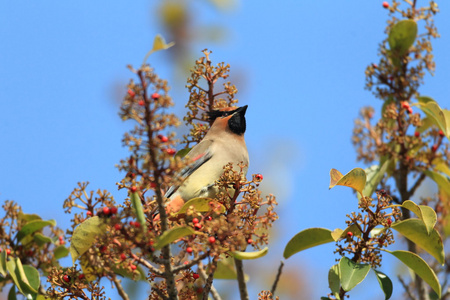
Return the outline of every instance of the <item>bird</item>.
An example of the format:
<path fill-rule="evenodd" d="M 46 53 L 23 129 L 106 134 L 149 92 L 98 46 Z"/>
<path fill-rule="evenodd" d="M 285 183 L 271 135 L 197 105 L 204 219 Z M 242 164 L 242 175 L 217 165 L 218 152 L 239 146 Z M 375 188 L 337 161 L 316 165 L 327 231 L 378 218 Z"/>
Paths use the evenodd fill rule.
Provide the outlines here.
<path fill-rule="evenodd" d="M 225 164 L 232 163 L 234 170 L 239 171 L 238 164 L 242 162 L 244 165 L 243 172 L 245 177 L 247 173 L 249 162 L 249 156 L 244 137 L 246 129 L 246 122 L 245 115 L 248 105 L 240 107 L 228 107 L 208 112 L 209 121 L 213 122 L 210 128 L 202 140 L 190 150 L 184 159 L 192 161 L 186 168 L 181 171 L 179 177 L 182 183 L 170 187 L 164 195 L 170 200 L 166 205 L 166 209 L 167 213 L 179 211 L 185 202 L 196 197 L 203 197 L 214 198 L 218 191 L 214 184 L 223 173 Z"/>

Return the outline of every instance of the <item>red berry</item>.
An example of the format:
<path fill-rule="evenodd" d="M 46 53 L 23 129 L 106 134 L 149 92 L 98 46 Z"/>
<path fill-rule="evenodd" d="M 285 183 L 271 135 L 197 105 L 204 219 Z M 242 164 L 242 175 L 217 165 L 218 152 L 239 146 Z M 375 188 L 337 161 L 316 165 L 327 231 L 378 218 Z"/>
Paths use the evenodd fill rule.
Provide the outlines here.
<path fill-rule="evenodd" d="M 160 141 L 163 142 L 168 142 L 169 138 L 168 140 L 168 137 L 161 134 L 160 134 L 157 136 Z"/>
<path fill-rule="evenodd" d="M 197 279 L 201 276 L 197 273 L 193 273 L 193 278 L 195 279 Z"/>
<path fill-rule="evenodd" d="M 117 224 L 114 225 L 115 230 L 120 230 L 121 229 L 121 225 L 117 223 Z"/>
<path fill-rule="evenodd" d="M 130 189 L 131 192 L 134 193 L 137 191 L 137 187 L 136 186 L 132 186 Z"/>
<path fill-rule="evenodd" d="M 103 207 L 102 210 L 105 215 L 109 215 L 111 212 L 109 207 Z"/>
<path fill-rule="evenodd" d="M 165 150 L 167 154 L 172 155 L 174 155 L 176 152 L 176 150 L 172 148 L 169 148 Z"/>
<path fill-rule="evenodd" d="M 186 261 L 182 264 L 186 265 L 190 262 Z"/>
<path fill-rule="evenodd" d="M 388 226 L 391 226 L 392 223 L 392 219 L 390 218 L 388 218 L 387 221 Z"/>
<path fill-rule="evenodd" d="M 117 213 L 118 211 L 117 207 L 114 206 L 110 208 L 110 213 L 113 215 Z"/>
<path fill-rule="evenodd" d="M 137 268 L 137 266 L 133 264 L 131 264 L 130 267 L 132 270 L 136 270 Z"/>
<path fill-rule="evenodd" d="M 439 130 L 439 135 L 442 137 L 444 137 L 444 132 L 441 130 Z"/>
<path fill-rule="evenodd" d="M 85 277 L 85 275 L 83 274 L 81 274 L 77 277 L 81 280 L 83 280 Z"/>
<path fill-rule="evenodd" d="M 198 230 L 200 230 L 202 227 L 202 225 L 198 223 L 193 226 Z"/>
<path fill-rule="evenodd" d="M 385 8 L 389 8 L 389 3 L 386 1 L 385 0 L 382 4 L 383 7 Z"/>
<path fill-rule="evenodd" d="M 86 214 L 86 215 L 90 217 L 91 215 L 92 217 L 92 212 L 91 211 L 87 211 Z"/>
<path fill-rule="evenodd" d="M 143 100 L 139 100 L 138 103 L 139 106 L 145 106 L 145 101 Z"/>
<path fill-rule="evenodd" d="M 160 95 L 159 94 L 155 92 L 155 93 L 152 94 L 151 97 L 153 100 L 156 100 L 160 98 Z"/>
<path fill-rule="evenodd" d="M 59 236 L 59 241 L 61 241 L 65 238 L 63 236 Z"/>
<path fill-rule="evenodd" d="M 199 222 L 198 218 L 193 218 L 192 223 L 195 224 L 199 223 Z"/>
<path fill-rule="evenodd" d="M 261 181 L 263 180 L 263 175 L 261 174 L 256 174 L 255 176 L 256 180 Z"/>
<path fill-rule="evenodd" d="M 104 253 L 107 249 L 107 247 L 103 245 L 103 247 L 102 245 L 99 249 L 101 253 Z"/>
<path fill-rule="evenodd" d="M 213 242 L 214 244 L 216 240 L 215 237 L 211 237 L 213 236 L 209 237 L 209 243 L 213 244 Z"/>
<path fill-rule="evenodd" d="M 123 252 L 120 256 L 121 260 L 125 260 L 127 257 Z"/>
<path fill-rule="evenodd" d="M 402 101 L 401 103 L 401 107 L 405 109 L 411 108 L 410 107 L 410 106 L 408 102 L 406 101 Z"/>
<path fill-rule="evenodd" d="M 250 237 L 247 241 L 248 244 L 253 244 L 253 241 Z"/>
<path fill-rule="evenodd" d="M 350 237 L 354 236 L 353 235 L 353 234 L 350 230 L 348 233 L 347 231 L 347 236 Z"/>
<path fill-rule="evenodd" d="M 64 245 L 65 243 L 64 239 L 63 241 L 62 239 L 60 242 L 61 245 Z"/>
<path fill-rule="evenodd" d="M 414 135 L 416 136 L 414 137 L 419 137 L 420 136 L 420 132 L 419 131 L 415 131 Z"/>
<path fill-rule="evenodd" d="M 431 149 L 433 151 L 431 152 L 436 152 L 438 147 L 438 145 L 434 144 L 436 145 L 433 145 Z"/>
<path fill-rule="evenodd" d="M 407 110 L 408 114 L 412 114 L 413 112 L 413 110 L 410 106 Z"/>
<path fill-rule="evenodd" d="M 131 89 L 128 89 L 127 93 L 132 97 L 136 96 L 135 95 L 135 92 Z"/>
<path fill-rule="evenodd" d="M 212 217 L 210 216 L 208 216 L 204 219 L 207 221 L 211 221 L 212 219 Z"/>
<path fill-rule="evenodd" d="M 187 247 L 186 250 L 187 253 L 192 253 L 193 251 L 192 247 Z"/>
<path fill-rule="evenodd" d="M 70 276 L 66 275 L 63 275 L 63 278 L 64 282 L 69 283 L 71 279 Z"/>
<path fill-rule="evenodd" d="M 377 67 L 378 69 L 378 65 L 374 63 L 373 62 L 372 67 L 376 69 Z"/>
<path fill-rule="evenodd" d="M 141 226 L 140 222 L 136 221 L 137 222 L 133 222 L 133 225 L 135 228 L 139 228 Z"/>
<path fill-rule="evenodd" d="M 10 249 L 6 249 L 6 254 L 9 255 L 11 254 L 11 250 Z"/>

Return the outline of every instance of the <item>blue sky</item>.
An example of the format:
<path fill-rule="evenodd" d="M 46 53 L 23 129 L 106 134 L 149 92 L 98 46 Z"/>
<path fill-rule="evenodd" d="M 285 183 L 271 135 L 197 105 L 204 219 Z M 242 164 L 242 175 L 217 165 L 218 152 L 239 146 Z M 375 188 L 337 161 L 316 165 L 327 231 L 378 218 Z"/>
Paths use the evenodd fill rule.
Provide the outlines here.
<path fill-rule="evenodd" d="M 329 171 L 333 167 L 344 173 L 355 167 L 366 167 L 355 160 L 356 154 L 351 142 L 353 122 L 362 106 L 369 105 L 379 109 L 382 103 L 364 89 L 364 70 L 367 65 L 377 61 L 377 46 L 383 38 L 387 11 L 381 7 L 382 1 L 329 1 L 268 1 L 263 4 L 250 1 L 237 2 L 233 9 L 220 13 L 207 1 L 197 3 L 194 23 L 199 26 L 221 25 L 227 28 L 226 38 L 220 43 L 202 40 L 190 46 L 196 57 L 201 56 L 201 50 L 207 48 L 213 51 L 213 62 L 224 61 L 231 64 L 231 79 L 239 90 L 237 96 L 241 104 L 248 104 L 246 138 L 250 155 L 250 173 L 264 174 L 263 191 L 278 195 L 280 220 L 275 225 L 276 235 L 269 259 L 275 261 L 273 272 L 282 256 L 283 245 L 297 232 L 309 227 L 343 228 L 345 214 L 356 209 L 357 203 L 349 188 L 338 188 L 328 191 Z M 127 153 L 121 146 L 121 137 L 127 126 L 118 117 L 118 100 L 132 74 L 126 68 L 127 63 L 138 66 L 151 46 L 153 37 L 162 31 L 155 14 L 155 2 L 137 0 L 105 2 L 97 1 L 1 1 L 0 9 L 0 109 L 3 113 L 0 119 L 0 136 L 3 145 L 0 160 L 0 202 L 11 198 L 21 204 L 25 212 L 36 212 L 47 218 L 55 218 L 61 227 L 67 228 L 70 218 L 62 213 L 62 203 L 79 181 L 90 181 L 92 189 L 108 189 L 119 200 L 126 195 L 118 192 L 115 184 L 122 177 L 114 166 Z M 449 107 L 450 90 L 448 85 L 450 32 L 450 2 L 439 1 L 441 12 L 436 17 L 436 24 L 442 37 L 433 43 L 437 69 L 434 77 L 427 76 L 420 93 L 434 97 L 445 109 Z M 334 246 L 329 245 L 295 255 L 285 263 L 301 273 L 306 284 L 314 287 L 308 294 L 313 300 L 327 293 L 327 274 L 336 257 L 332 253 Z M 187 96 L 183 83 L 176 78 L 169 55 L 157 52 L 149 60 L 159 74 L 175 84 L 173 92 L 177 112 L 183 114 Z M 381 296 L 372 275 L 368 283 L 356 288 L 351 299 L 365 299 L 365 287 L 373 286 L 374 300 Z M 389 275 L 396 273 L 393 265 L 381 268 Z M 256 291 L 266 288 L 253 281 Z M 396 296 L 400 294 L 401 287 L 395 282 Z M 258 262 L 271 264 L 268 260 Z"/>

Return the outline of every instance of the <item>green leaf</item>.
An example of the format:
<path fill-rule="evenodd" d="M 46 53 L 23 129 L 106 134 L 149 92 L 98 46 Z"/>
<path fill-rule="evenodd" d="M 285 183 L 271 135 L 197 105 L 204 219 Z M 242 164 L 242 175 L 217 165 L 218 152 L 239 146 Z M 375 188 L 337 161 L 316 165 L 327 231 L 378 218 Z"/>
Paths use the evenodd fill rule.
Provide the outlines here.
<path fill-rule="evenodd" d="M 214 273 L 214 279 L 220 279 L 233 280 L 237 279 L 237 275 L 235 267 L 234 260 L 232 257 L 227 257 L 221 256 L 221 259 L 218 261 L 216 269 Z M 249 276 L 246 274 L 244 275 L 245 281 L 248 281 Z M 208 270 L 207 268 L 207 274 L 208 272 L 209 268 Z"/>
<path fill-rule="evenodd" d="M 390 160 L 386 160 L 382 165 L 374 165 L 370 167 L 365 169 L 365 172 L 367 177 L 367 181 L 364 188 L 361 194 L 367 197 L 371 197 L 372 195 L 383 178 L 387 170 L 389 163 L 390 165 Z"/>
<path fill-rule="evenodd" d="M 29 292 L 37 293 L 40 285 L 40 278 L 39 271 L 35 268 L 29 265 L 23 265 L 23 268 L 25 277 L 21 277 L 22 281 L 26 282 L 28 288 L 31 288 Z"/>
<path fill-rule="evenodd" d="M 436 166 L 435 167 L 434 169 L 448 176 L 450 176 L 450 168 L 445 160 L 444 160 L 440 157 L 438 157 L 433 160 L 432 164 Z"/>
<path fill-rule="evenodd" d="M 211 210 L 216 207 L 220 208 L 219 209 L 219 213 L 225 213 L 226 209 L 222 204 L 217 201 L 210 198 L 193 198 L 186 202 L 181 208 L 178 212 L 177 214 L 185 214 L 190 206 L 193 206 L 196 211 L 201 212 L 206 212 Z"/>
<path fill-rule="evenodd" d="M 54 258 L 56 259 L 60 259 L 64 257 L 68 256 L 69 252 L 69 249 L 64 246 L 60 245 L 61 246 L 56 247 L 54 251 Z"/>
<path fill-rule="evenodd" d="M 342 288 L 346 291 L 350 291 L 358 284 L 364 280 L 371 268 L 369 264 L 359 264 L 354 262 L 346 257 L 342 257 L 339 263 L 339 277 L 341 284 Z"/>
<path fill-rule="evenodd" d="M 364 170 L 360 168 L 356 168 L 347 173 L 344 177 L 338 170 L 334 169 L 330 169 L 330 182 L 329 189 L 330 189 L 337 185 L 345 186 L 350 187 L 358 191 L 361 195 L 366 183 L 366 174 Z"/>
<path fill-rule="evenodd" d="M 328 281 L 329 287 L 336 299 L 341 299 L 339 298 L 340 288 L 339 269 L 338 263 L 330 268 L 328 275 Z"/>
<path fill-rule="evenodd" d="M 235 258 L 241 260 L 245 260 L 256 259 L 262 257 L 266 255 L 268 251 L 268 249 L 266 246 L 265 248 L 259 251 L 250 252 L 234 251 L 233 251 L 229 254 Z"/>
<path fill-rule="evenodd" d="M 41 246 L 48 243 L 53 243 L 53 240 L 51 238 L 40 233 L 35 233 L 33 237 L 34 242 L 39 246 Z"/>
<path fill-rule="evenodd" d="M 2 277 L 6 277 L 7 273 L 7 261 L 6 257 L 7 257 L 6 251 L 2 251 L 0 254 L 0 274 L 4 276 Z"/>
<path fill-rule="evenodd" d="M 418 205 L 414 203 L 414 202 L 410 200 L 407 200 L 402 203 L 402 205 L 392 205 L 394 206 L 398 206 L 403 207 L 411 211 L 419 217 L 424 223 L 426 227 L 428 233 L 429 235 L 432 231 L 437 221 L 437 216 L 435 212 L 431 207 L 424 205 Z"/>
<path fill-rule="evenodd" d="M 176 240 L 188 235 L 191 235 L 197 233 L 190 227 L 184 226 L 182 227 L 177 227 L 170 229 L 166 231 L 160 236 L 158 237 L 157 241 L 154 245 L 154 250 L 158 250 Z"/>
<path fill-rule="evenodd" d="M 77 226 L 74 231 L 72 238 L 69 252 L 70 251 L 72 258 L 73 263 L 92 246 L 95 241 L 97 236 L 102 234 L 105 232 L 106 226 L 103 221 L 97 216 L 93 216 Z"/>
<path fill-rule="evenodd" d="M 138 221 L 141 225 L 144 231 L 146 231 L 147 227 L 146 223 L 146 219 L 144 213 L 142 203 L 139 196 L 137 192 L 135 192 L 130 195 L 132 205 L 136 214 L 136 217 Z"/>
<path fill-rule="evenodd" d="M 438 186 L 438 189 L 443 192 L 450 196 L 450 182 L 447 177 L 444 176 L 436 172 L 425 170 L 424 173 L 426 175 L 432 179 L 434 181 L 435 181 Z"/>
<path fill-rule="evenodd" d="M 15 285 L 12 285 L 12 286 L 8 294 L 8 298 L 6 299 L 11 300 L 17 300 L 16 293 Z"/>
<path fill-rule="evenodd" d="M 418 103 L 416 104 L 433 122 L 437 127 L 443 131 L 445 135 L 449 138 L 450 128 L 450 120 L 446 119 L 450 117 L 448 110 L 442 110 L 435 100 L 429 97 L 423 96 L 418 98 Z"/>
<path fill-rule="evenodd" d="M 391 29 L 389 33 L 388 40 L 389 45 L 391 51 L 400 56 L 403 56 L 414 43 L 416 38 L 418 29 L 417 28 L 417 24 L 412 20 L 408 19 L 406 20 L 402 20 L 396 23 Z"/>
<path fill-rule="evenodd" d="M 393 286 L 392 282 L 388 276 L 381 272 L 376 270 L 374 270 L 375 273 L 380 286 L 385 295 L 385 300 L 391 299 L 389 298 L 391 297 L 393 290 Z"/>
<path fill-rule="evenodd" d="M 383 249 L 383 251 L 387 252 L 393 255 L 401 261 L 413 271 L 426 282 L 427 282 L 434 291 L 438 294 L 439 298 L 441 297 L 441 287 L 438 279 L 436 275 L 429 265 L 419 256 L 417 254 L 407 251 L 400 250 L 394 251 L 390 251 Z"/>
<path fill-rule="evenodd" d="M 52 226 L 56 226 L 56 221 L 52 220 L 45 221 L 41 220 L 33 220 L 24 225 L 18 233 L 16 237 L 17 240 L 20 241 L 26 236 L 31 234 L 45 227 L 50 225 Z"/>
<path fill-rule="evenodd" d="M 190 152 L 191 148 L 184 148 L 180 150 L 175 154 L 175 157 L 178 157 L 183 158 L 184 157 Z"/>
<path fill-rule="evenodd" d="M 19 219 L 23 220 L 27 222 L 35 220 L 42 220 L 42 219 L 39 215 L 35 214 L 30 214 L 20 213 L 19 215 Z"/>
<path fill-rule="evenodd" d="M 331 232 L 331 235 L 334 241 L 338 241 L 339 239 L 344 238 L 346 237 L 348 232 L 352 232 L 355 236 L 360 236 L 361 234 L 361 233 L 357 225 L 356 224 L 352 224 L 344 230 L 338 228 Z"/>
<path fill-rule="evenodd" d="M 138 265 L 136 269 L 137 270 L 131 271 L 130 268 L 128 268 L 122 269 L 124 268 L 118 268 L 114 266 L 113 265 L 112 269 L 114 273 L 126 278 L 128 278 L 136 281 L 140 281 L 145 280 L 146 282 L 146 273 L 143 268 L 139 265 Z"/>
<path fill-rule="evenodd" d="M 286 259 L 298 252 L 320 245 L 335 241 L 331 235 L 331 230 L 322 228 L 310 228 L 302 231 L 296 234 L 287 244 L 284 250 L 283 256 Z"/>
<path fill-rule="evenodd" d="M 8 260 L 7 265 L 7 269 L 16 286 L 18 287 L 19 291 L 27 297 L 31 296 L 31 294 L 37 294 L 39 286 L 40 279 L 39 277 L 39 273 L 36 269 L 32 267 L 27 265 L 23 266 L 19 258 Z"/>
<path fill-rule="evenodd" d="M 392 223 L 391 228 L 392 228 L 410 240 L 436 258 L 437 261 L 443 265 L 445 260 L 445 256 L 444 251 L 442 240 L 438 232 L 433 228 L 431 233 L 428 235 L 427 229 L 423 221 L 416 219 L 407 219 L 393 224 Z"/>

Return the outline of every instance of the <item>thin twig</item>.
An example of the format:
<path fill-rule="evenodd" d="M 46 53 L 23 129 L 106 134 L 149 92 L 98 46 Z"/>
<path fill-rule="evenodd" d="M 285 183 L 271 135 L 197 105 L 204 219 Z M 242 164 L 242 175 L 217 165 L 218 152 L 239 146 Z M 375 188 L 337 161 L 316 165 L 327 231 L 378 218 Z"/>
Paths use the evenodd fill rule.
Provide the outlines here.
<path fill-rule="evenodd" d="M 213 282 L 214 272 L 217 265 L 217 261 L 213 260 L 210 271 L 209 275 L 208 276 L 203 268 L 203 264 L 200 262 L 198 266 L 198 270 L 202 278 L 205 282 L 205 285 L 203 291 L 203 299 L 207 300 L 208 299 L 208 295 L 210 292 L 214 300 L 221 300 L 221 298 L 217 291 L 212 284 Z"/>
<path fill-rule="evenodd" d="M 409 287 L 404 281 L 401 276 L 398 276 L 398 278 L 401 284 L 405 290 L 408 295 L 410 299 L 414 300 L 418 300 L 417 299 L 411 292 Z"/>
<path fill-rule="evenodd" d="M 278 269 L 278 270 L 275 280 L 272 287 L 271 292 L 274 297 L 275 293 L 277 286 L 278 283 L 281 275 L 284 264 L 282 260 Z"/>
<path fill-rule="evenodd" d="M 245 280 L 245 275 L 243 269 L 243 264 L 241 260 L 234 258 L 235 265 L 237 274 L 237 278 L 239 287 L 239 291 L 241 300 L 249 300 L 249 298 Z"/>
<path fill-rule="evenodd" d="M 125 300 L 129 300 L 129 298 L 122 286 L 121 283 L 121 282 L 115 275 L 113 279 L 113 280 L 116 287 L 120 296 Z"/>
<path fill-rule="evenodd" d="M 144 259 L 139 257 L 133 253 L 131 253 L 131 256 L 137 261 L 141 264 L 148 268 L 152 273 L 162 276 L 163 274 L 164 273 L 160 270 L 156 268 L 147 261 Z"/>
<path fill-rule="evenodd" d="M 175 267 L 174 266 L 172 270 L 175 274 L 182 270 L 188 269 L 195 265 L 202 260 L 209 256 L 209 252 L 207 252 L 197 257 L 190 261 L 186 264 L 183 264 Z"/>

